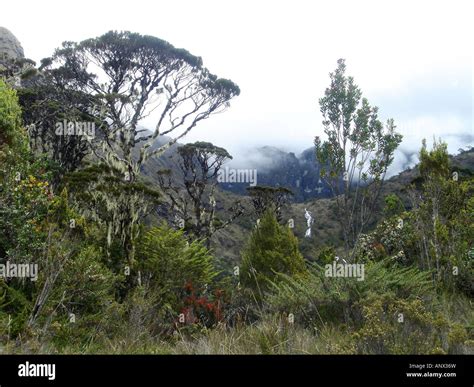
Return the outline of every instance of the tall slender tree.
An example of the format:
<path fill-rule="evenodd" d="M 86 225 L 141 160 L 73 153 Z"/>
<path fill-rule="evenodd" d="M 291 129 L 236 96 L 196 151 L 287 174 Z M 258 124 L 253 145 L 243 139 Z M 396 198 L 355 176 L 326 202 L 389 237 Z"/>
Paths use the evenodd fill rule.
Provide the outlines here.
<path fill-rule="evenodd" d="M 320 137 L 315 137 L 316 155 L 321 167 L 320 174 L 329 186 L 336 201 L 338 216 L 343 232 L 343 236 L 347 255 L 350 248 L 357 244 L 360 235 L 370 222 L 378 202 L 379 196 L 387 170 L 393 160 L 394 152 L 402 140 L 402 136 L 395 131 L 394 119 L 388 119 L 385 127 L 378 117 L 378 108 L 370 105 L 367 99 L 362 97 L 362 93 L 352 77 L 346 75 L 346 67 L 344 59 L 339 59 L 337 68 L 330 76 L 330 85 L 325 91 L 324 97 L 319 100 L 320 109 L 323 117 L 323 125 L 326 138 L 323 142 Z"/>

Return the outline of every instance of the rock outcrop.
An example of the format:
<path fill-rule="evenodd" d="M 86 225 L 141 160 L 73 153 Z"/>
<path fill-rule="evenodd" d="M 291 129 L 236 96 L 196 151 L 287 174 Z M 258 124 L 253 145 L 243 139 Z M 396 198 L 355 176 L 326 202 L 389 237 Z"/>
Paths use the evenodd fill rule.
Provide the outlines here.
<path fill-rule="evenodd" d="M 35 62 L 30 59 L 25 58 L 23 47 L 17 38 L 7 29 L 3 27 L 0 27 L 0 76 L 6 80 L 7 84 L 14 88 L 18 88 L 25 87 L 34 80 L 39 78 L 35 67 L 36 66 Z"/>
<path fill-rule="evenodd" d="M 0 60 L 6 60 L 8 59 L 13 61 L 24 58 L 24 51 L 18 39 L 7 29 L 3 27 L 0 27 Z"/>

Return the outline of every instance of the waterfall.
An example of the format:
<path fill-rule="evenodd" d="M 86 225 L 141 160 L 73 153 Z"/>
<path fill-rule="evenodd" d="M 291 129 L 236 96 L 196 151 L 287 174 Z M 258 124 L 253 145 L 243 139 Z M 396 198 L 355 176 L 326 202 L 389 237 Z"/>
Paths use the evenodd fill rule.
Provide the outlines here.
<path fill-rule="evenodd" d="M 310 212 L 305 208 L 305 215 L 304 215 L 306 219 L 307 223 L 307 229 L 305 235 L 305 237 L 311 237 L 311 226 L 314 220 Z"/>

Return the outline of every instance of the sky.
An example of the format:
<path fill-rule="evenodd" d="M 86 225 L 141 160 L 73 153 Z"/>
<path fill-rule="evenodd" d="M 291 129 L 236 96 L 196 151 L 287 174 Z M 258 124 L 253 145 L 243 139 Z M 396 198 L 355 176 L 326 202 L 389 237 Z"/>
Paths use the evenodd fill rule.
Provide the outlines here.
<path fill-rule="evenodd" d="M 416 161 L 410 154 L 419 150 L 423 137 L 430 143 L 434 137 L 447 141 L 449 151 L 454 154 L 461 148 L 474 145 L 473 112 L 473 10 L 472 1 L 417 1 L 341 1 L 193 0 L 153 1 L 139 0 L 25 1 L 17 2 L 3 0 L 0 9 L 0 25 L 9 29 L 21 42 L 26 56 L 38 62 L 51 54 L 64 41 L 77 41 L 98 36 L 110 30 L 125 30 L 156 36 L 203 58 L 205 66 L 220 77 L 231 79 L 241 87 L 241 95 L 230 102 L 231 106 L 225 113 L 214 116 L 199 125 L 187 136 L 185 141 L 210 141 L 225 148 L 238 159 L 257 146 L 270 145 L 298 153 L 312 146 L 314 137 L 323 134 L 318 102 L 329 83 L 329 72 L 335 70 L 338 58 L 346 58 L 347 73 L 353 77 L 371 104 L 378 105 L 381 119 L 394 118 L 399 132 L 405 136 L 391 171 L 395 172 Z M 153 122 L 143 124 L 153 127 Z"/>

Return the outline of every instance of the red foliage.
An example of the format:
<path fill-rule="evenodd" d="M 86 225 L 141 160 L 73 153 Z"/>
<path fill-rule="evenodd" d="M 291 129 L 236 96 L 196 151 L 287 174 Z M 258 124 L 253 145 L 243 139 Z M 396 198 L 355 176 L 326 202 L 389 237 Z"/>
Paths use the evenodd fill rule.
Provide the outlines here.
<path fill-rule="evenodd" d="M 184 315 L 185 324 L 192 324 L 199 323 L 208 326 L 214 325 L 223 319 L 222 306 L 222 301 L 224 294 L 223 290 L 219 289 L 215 290 L 212 299 L 207 295 L 203 294 L 195 289 L 192 283 L 188 281 L 184 286 L 184 290 L 185 296 L 183 300 L 184 305 L 180 312 Z"/>

